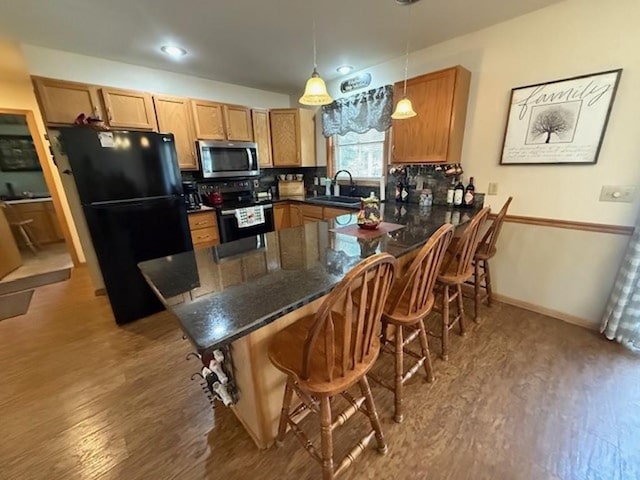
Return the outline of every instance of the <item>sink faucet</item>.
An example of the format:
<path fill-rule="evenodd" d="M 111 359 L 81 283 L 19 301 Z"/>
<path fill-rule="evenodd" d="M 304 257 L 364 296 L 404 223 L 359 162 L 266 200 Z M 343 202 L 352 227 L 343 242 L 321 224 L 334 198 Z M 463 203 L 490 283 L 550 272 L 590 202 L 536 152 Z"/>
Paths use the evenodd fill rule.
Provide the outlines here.
<path fill-rule="evenodd" d="M 352 175 L 348 170 L 344 169 L 336 172 L 333 179 L 333 184 L 334 186 L 337 182 L 337 178 L 339 174 L 343 172 L 349 175 L 350 181 L 349 196 L 353 196 L 355 194 L 356 188 L 355 181 L 354 183 Z"/>

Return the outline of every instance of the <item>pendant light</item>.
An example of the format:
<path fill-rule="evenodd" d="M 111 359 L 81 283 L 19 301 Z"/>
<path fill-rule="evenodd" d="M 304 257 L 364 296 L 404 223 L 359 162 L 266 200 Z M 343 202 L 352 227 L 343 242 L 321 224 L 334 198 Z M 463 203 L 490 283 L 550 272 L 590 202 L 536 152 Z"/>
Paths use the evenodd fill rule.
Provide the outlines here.
<path fill-rule="evenodd" d="M 307 80 L 304 93 L 302 97 L 300 97 L 299 102 L 304 105 L 315 106 L 327 105 L 333 102 L 332 97 L 328 94 L 325 82 L 320 76 L 317 71 L 316 35 L 316 25 L 314 19 L 313 24 L 313 49 L 314 67 L 311 77 Z"/>
<path fill-rule="evenodd" d="M 401 120 L 414 117 L 418 114 L 414 110 L 410 99 L 406 96 L 407 86 L 409 56 L 410 27 L 411 11 L 410 13 L 411 4 L 418 0 L 415 0 L 408 4 L 407 36 L 405 59 L 404 84 L 403 97 L 396 105 L 395 109 L 391 116 L 392 119 L 397 120 Z"/>

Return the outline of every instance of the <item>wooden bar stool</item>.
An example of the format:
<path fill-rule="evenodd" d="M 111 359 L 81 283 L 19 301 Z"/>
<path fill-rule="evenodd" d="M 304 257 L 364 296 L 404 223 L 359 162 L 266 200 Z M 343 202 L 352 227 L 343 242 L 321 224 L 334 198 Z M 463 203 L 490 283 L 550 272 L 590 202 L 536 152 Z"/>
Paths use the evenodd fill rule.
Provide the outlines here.
<path fill-rule="evenodd" d="M 474 294 L 475 316 L 477 321 L 479 318 L 479 305 L 486 300 L 488 306 L 491 306 L 492 298 L 492 290 L 489 264 L 488 262 L 497 252 L 496 245 L 498 237 L 501 231 L 504 220 L 513 197 L 509 197 L 479 243 L 474 256 L 474 274 L 473 278 L 469 283 L 474 286 Z M 485 291 L 485 295 L 480 292 L 483 287 Z"/>
<path fill-rule="evenodd" d="M 23 239 L 27 247 L 31 250 L 33 254 L 37 256 L 40 245 L 37 241 L 32 228 L 33 219 L 25 219 L 10 205 L 0 201 L 0 207 L 5 209 L 6 216 L 10 226 L 19 232 Z"/>
<path fill-rule="evenodd" d="M 393 386 L 374 374 L 369 374 L 370 378 L 394 392 L 395 400 L 394 420 L 399 423 L 403 420 L 402 402 L 403 398 L 403 385 L 424 365 L 427 381 L 433 382 L 432 365 L 424 323 L 424 319 L 432 310 L 434 303 L 433 289 L 445 255 L 454 233 L 454 226 L 446 223 L 436 231 L 418 253 L 404 276 L 395 281 L 385 307 L 383 315 L 383 352 L 389 350 L 395 356 L 395 381 Z M 405 374 L 403 363 L 404 353 L 418 360 Z M 386 339 L 387 325 L 395 325 L 393 347 L 390 347 L 391 342 Z M 407 346 L 417 338 L 420 340 L 421 354 L 416 353 Z M 404 335 L 406 331 L 410 332 L 405 339 Z"/>
<path fill-rule="evenodd" d="M 485 207 L 471 220 L 460 238 L 452 244 L 442 265 L 440 273 L 437 278 L 437 283 L 442 292 L 442 303 L 441 307 L 442 319 L 441 339 L 442 347 L 441 352 L 443 360 L 448 360 L 449 338 L 449 331 L 458 323 L 460 330 L 460 335 L 464 335 L 464 309 L 462 291 L 462 285 L 474 275 L 474 268 L 472 263 L 476 250 L 480 230 L 490 212 L 490 208 Z M 457 315 L 450 320 L 450 303 L 455 301 L 457 305 Z M 453 288 L 455 292 L 451 294 Z"/>
<path fill-rule="evenodd" d="M 363 451 L 375 435 L 379 453 L 386 453 L 387 448 L 366 375 L 377 359 L 380 348 L 381 316 L 395 275 L 395 259 L 391 255 L 384 253 L 367 258 L 354 267 L 328 295 L 315 314 L 303 318 L 276 334 L 269 346 L 269 357 L 274 366 L 288 375 L 276 443 L 281 446 L 288 425 L 311 456 L 322 465 L 323 479 L 330 480 L 348 468 Z M 372 429 L 347 455 L 335 469 L 333 457 L 333 431 L 358 412 L 368 415 Z M 320 453 L 298 426 L 294 418 L 307 409 L 319 415 L 321 428 L 321 448 Z M 335 417 L 332 416 L 331 399 L 339 393 L 350 405 Z M 358 383 L 362 397 L 356 399 L 346 390 Z M 303 403 L 291 411 L 292 401 L 294 392 Z"/>

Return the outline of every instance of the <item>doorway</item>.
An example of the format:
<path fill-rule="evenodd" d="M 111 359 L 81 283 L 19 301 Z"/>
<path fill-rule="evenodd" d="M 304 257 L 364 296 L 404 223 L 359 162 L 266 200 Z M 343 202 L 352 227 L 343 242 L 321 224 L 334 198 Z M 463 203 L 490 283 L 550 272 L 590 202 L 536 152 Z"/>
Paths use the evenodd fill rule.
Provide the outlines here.
<path fill-rule="evenodd" d="M 74 264 L 65 233 L 66 225 L 61 215 L 58 199 L 47 176 L 51 174 L 44 158 L 44 146 L 38 137 L 32 112 L 24 111 L 0 111 L 0 303 L 6 304 L 8 297 L 35 287 L 67 279 Z"/>

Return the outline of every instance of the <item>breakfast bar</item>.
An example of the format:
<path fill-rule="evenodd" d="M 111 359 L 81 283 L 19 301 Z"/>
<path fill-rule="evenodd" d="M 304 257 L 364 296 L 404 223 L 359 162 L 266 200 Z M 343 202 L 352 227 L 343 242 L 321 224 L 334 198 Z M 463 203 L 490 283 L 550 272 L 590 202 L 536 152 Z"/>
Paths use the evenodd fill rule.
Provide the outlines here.
<path fill-rule="evenodd" d="M 393 231 L 376 236 L 354 236 L 352 227 L 356 222 L 356 213 L 343 215 L 331 221 L 310 223 L 216 246 L 142 262 L 140 268 L 149 284 L 178 321 L 184 333 L 206 365 L 216 349 L 230 345 L 235 369 L 232 373 L 238 392 L 238 401 L 231 407 L 259 448 L 268 448 L 275 439 L 282 401 L 285 376 L 270 364 L 266 349 L 274 334 L 306 315 L 315 312 L 323 299 L 348 271 L 364 258 L 380 252 L 390 253 L 398 260 L 401 267 L 409 262 L 417 251 L 439 227 L 448 222 L 456 226 L 464 225 L 477 213 L 477 209 L 455 209 L 441 206 L 421 207 L 415 205 L 384 203 L 382 209 L 384 221 L 402 226 Z"/>

